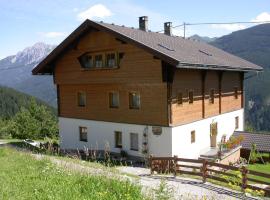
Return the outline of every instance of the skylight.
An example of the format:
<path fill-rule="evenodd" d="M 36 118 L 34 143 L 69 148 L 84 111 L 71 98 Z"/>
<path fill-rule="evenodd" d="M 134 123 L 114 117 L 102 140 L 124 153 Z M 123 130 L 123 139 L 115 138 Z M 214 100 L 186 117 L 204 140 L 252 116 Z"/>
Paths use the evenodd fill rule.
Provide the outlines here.
<path fill-rule="evenodd" d="M 204 54 L 208 56 L 212 56 L 213 55 L 209 53 L 201 50 L 199 50 L 199 52 Z"/>
<path fill-rule="evenodd" d="M 169 51 L 175 51 L 175 50 L 168 47 L 164 45 L 160 44 L 157 45 Z"/>

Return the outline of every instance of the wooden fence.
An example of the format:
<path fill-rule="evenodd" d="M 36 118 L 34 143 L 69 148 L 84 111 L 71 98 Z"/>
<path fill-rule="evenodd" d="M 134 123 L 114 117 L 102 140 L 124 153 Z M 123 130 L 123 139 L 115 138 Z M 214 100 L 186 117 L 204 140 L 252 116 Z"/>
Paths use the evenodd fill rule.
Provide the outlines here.
<path fill-rule="evenodd" d="M 270 174 L 263 173 L 251 170 L 248 170 L 245 166 L 238 168 L 240 167 L 231 166 L 213 162 L 209 162 L 205 160 L 195 159 L 178 158 L 177 156 L 171 157 L 156 157 L 150 156 L 149 161 L 150 169 L 152 175 L 154 171 L 158 173 L 173 173 L 175 177 L 177 174 L 184 174 L 193 175 L 201 177 L 203 182 L 206 182 L 207 179 L 211 179 L 217 181 L 223 182 L 224 183 L 228 183 L 232 181 L 237 181 L 237 184 L 241 187 L 243 191 L 247 188 L 254 190 L 263 190 L 268 197 L 270 194 Z M 268 181 L 259 180 L 253 176 L 262 177 Z M 258 184 L 262 184 L 268 186 L 265 188 L 259 187 Z"/>

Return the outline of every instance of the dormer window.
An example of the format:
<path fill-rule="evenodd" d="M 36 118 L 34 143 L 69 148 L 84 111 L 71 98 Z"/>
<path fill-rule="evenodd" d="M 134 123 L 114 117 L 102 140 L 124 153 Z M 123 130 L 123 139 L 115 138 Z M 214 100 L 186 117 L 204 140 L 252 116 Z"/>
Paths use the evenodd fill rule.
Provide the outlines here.
<path fill-rule="evenodd" d="M 85 54 L 83 55 L 80 57 L 79 56 L 79 61 L 81 65 L 81 67 L 85 69 L 89 69 L 94 67 L 93 62 L 93 57 L 90 55 Z"/>
<path fill-rule="evenodd" d="M 93 53 L 87 52 L 79 57 L 78 59 L 82 68 L 85 69 L 102 69 L 115 68 L 119 67 L 120 60 L 123 58 L 124 53 L 111 52 L 97 53 Z"/>
<path fill-rule="evenodd" d="M 116 61 L 116 54 L 114 53 L 108 53 L 110 54 L 106 54 L 106 67 L 112 68 L 117 66 Z"/>
<path fill-rule="evenodd" d="M 102 54 L 98 54 L 100 55 L 95 55 L 95 66 L 96 68 L 100 68 L 103 67 L 103 60 L 102 56 L 103 58 Z"/>

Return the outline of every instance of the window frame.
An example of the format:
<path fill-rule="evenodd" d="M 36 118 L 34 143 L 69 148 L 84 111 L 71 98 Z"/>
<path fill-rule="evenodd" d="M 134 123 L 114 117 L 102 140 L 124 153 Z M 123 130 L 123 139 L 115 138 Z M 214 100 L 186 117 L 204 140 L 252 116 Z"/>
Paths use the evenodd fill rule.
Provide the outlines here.
<path fill-rule="evenodd" d="M 139 151 L 139 134 L 137 133 L 131 132 L 130 135 L 130 150 L 135 151 Z M 137 148 L 133 148 L 132 145 L 132 135 L 136 135 L 137 137 L 137 146 L 136 144 Z"/>
<path fill-rule="evenodd" d="M 177 103 L 179 106 L 183 105 L 183 93 L 182 92 L 178 92 L 177 95 Z"/>
<path fill-rule="evenodd" d="M 239 129 L 239 116 L 236 116 L 235 119 L 235 130 Z"/>
<path fill-rule="evenodd" d="M 213 87 L 211 90 L 210 88 L 209 101 L 210 104 L 214 104 L 215 102 L 215 90 Z"/>
<path fill-rule="evenodd" d="M 238 87 L 236 85 L 234 88 L 234 99 L 238 99 Z"/>
<path fill-rule="evenodd" d="M 119 64 L 118 59 L 119 61 L 118 56 L 119 54 L 116 52 L 106 52 L 105 55 L 105 67 L 108 68 L 117 68 Z M 109 66 L 108 56 L 111 55 L 109 56 L 114 55 L 114 65 L 113 66 Z"/>
<path fill-rule="evenodd" d="M 85 91 L 78 91 L 77 94 L 77 106 L 80 107 L 86 107 L 87 97 L 87 95 Z M 84 99 L 85 97 L 84 101 L 84 104 L 79 104 L 81 103 L 80 99 L 82 94 L 84 94 Z"/>
<path fill-rule="evenodd" d="M 196 132 L 197 131 L 193 130 L 191 132 L 191 144 L 195 143 L 196 141 Z"/>
<path fill-rule="evenodd" d="M 79 141 L 84 142 L 88 142 L 88 134 L 87 127 L 83 126 L 79 126 Z M 84 139 L 82 136 L 82 134 L 85 134 L 86 138 Z"/>
<path fill-rule="evenodd" d="M 93 55 L 89 54 L 85 54 L 81 55 L 78 59 L 80 63 L 82 69 L 89 70 L 89 69 L 93 69 L 94 67 L 94 60 Z M 87 67 L 85 64 L 85 61 L 86 63 L 88 57 L 92 57 L 91 58 L 90 66 Z"/>
<path fill-rule="evenodd" d="M 120 106 L 120 95 L 118 91 L 110 91 L 108 95 L 109 95 L 109 108 L 119 108 Z M 117 101 L 118 105 L 116 106 L 112 105 L 113 101 L 112 102 L 113 98 L 113 95 L 116 94 L 117 94 L 117 97 L 118 101 L 117 99 L 118 103 Z"/>
<path fill-rule="evenodd" d="M 80 64 L 82 70 L 91 70 L 108 69 L 115 69 L 119 68 L 120 62 L 124 54 L 125 53 L 120 53 L 117 51 L 102 51 L 98 52 L 88 52 L 83 54 L 77 58 L 79 60 Z M 90 56 L 92 59 L 92 63 L 91 67 L 85 67 L 85 64 L 84 66 L 83 62 L 86 56 Z M 109 66 L 108 61 L 108 55 L 114 55 L 114 66 Z M 101 66 L 96 64 L 97 60 L 100 61 L 101 61 Z M 101 60 L 97 59 L 98 56 L 101 56 Z"/>
<path fill-rule="evenodd" d="M 140 92 L 136 91 L 133 91 L 129 92 L 128 99 L 129 97 L 129 109 L 138 110 L 141 108 L 141 97 Z M 139 96 L 139 105 L 138 106 L 134 106 L 133 103 L 132 93 L 133 94 L 135 94 Z"/>
<path fill-rule="evenodd" d="M 104 55 L 101 53 L 96 53 L 98 54 L 94 54 L 94 65 L 95 69 L 99 69 L 104 67 Z M 96 61 L 97 63 L 97 59 L 95 58 L 100 57 L 101 57 L 101 60 L 100 59 L 99 62 L 101 61 L 101 65 L 102 66 L 97 66 Z"/>
<path fill-rule="evenodd" d="M 114 136 L 115 144 L 115 148 L 119 148 L 122 149 L 123 147 L 123 135 L 121 131 L 114 131 Z M 121 143 L 120 145 L 118 140 L 120 137 L 121 141 L 119 142 Z"/>
<path fill-rule="evenodd" d="M 188 102 L 189 104 L 193 104 L 194 102 L 194 91 L 192 90 L 188 90 Z M 192 94 L 192 98 L 191 99 L 190 94 Z"/>

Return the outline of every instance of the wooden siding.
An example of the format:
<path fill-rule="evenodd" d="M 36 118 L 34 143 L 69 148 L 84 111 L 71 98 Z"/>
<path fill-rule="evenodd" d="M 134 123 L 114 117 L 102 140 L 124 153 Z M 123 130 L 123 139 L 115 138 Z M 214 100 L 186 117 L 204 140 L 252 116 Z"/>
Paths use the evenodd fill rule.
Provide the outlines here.
<path fill-rule="evenodd" d="M 237 110 L 242 108 L 241 102 L 243 97 L 242 94 L 241 81 L 241 74 L 238 72 L 222 72 L 222 76 L 220 76 L 220 72 L 216 71 L 185 70 L 178 69 L 175 73 L 174 80 L 172 87 L 171 107 L 172 117 L 171 125 L 175 126 L 188 123 L 210 117 L 215 116 L 220 114 Z M 188 99 L 188 91 L 194 90 L 194 100 L 193 104 L 189 104 Z M 177 101 L 177 94 L 182 91 L 183 97 L 183 104 L 178 106 Z M 214 103 L 212 104 L 209 99 L 211 89 L 214 89 L 215 93 Z M 238 99 L 235 99 L 234 94 L 234 88 L 238 86 Z M 220 100 L 219 87 L 219 83 L 221 83 L 221 102 Z M 206 71 L 205 80 L 203 82 L 203 75 Z M 219 77 L 222 77 L 221 82 L 219 82 Z M 203 90 L 204 92 L 204 102 L 203 99 Z M 205 84 L 204 89 L 203 88 L 203 83 Z M 221 107 L 221 113 L 219 112 Z"/>
<path fill-rule="evenodd" d="M 202 95 L 201 72 L 198 70 L 177 70 L 175 71 L 174 80 L 172 86 L 172 99 L 173 99 L 171 111 L 172 113 L 172 122 L 170 122 L 174 125 L 181 124 L 193 121 L 201 118 L 202 116 Z M 177 95 L 180 91 L 181 92 L 183 97 L 183 104 L 178 106 L 177 101 Z M 193 94 L 194 100 L 192 104 L 189 104 L 188 98 L 188 94 L 189 90 L 193 90 Z"/>
<path fill-rule="evenodd" d="M 106 33 L 100 32 L 92 32 L 81 39 L 76 49 L 72 49 L 68 51 L 60 58 L 56 64 L 55 77 L 55 82 L 58 84 L 81 84 L 104 83 L 141 83 L 145 84 L 152 83 L 162 83 L 161 61 L 157 59 L 154 59 L 152 55 L 143 50 L 129 44 L 122 44 L 120 41 Z M 111 51 L 123 52 L 124 55 L 120 63 L 120 67 L 116 69 L 101 69 L 83 70 L 81 67 L 77 58 L 85 52 L 113 52 Z"/>
<path fill-rule="evenodd" d="M 166 84 L 161 83 L 159 84 L 138 84 L 134 85 L 122 84 L 105 84 L 61 85 L 59 87 L 61 99 L 61 116 L 66 117 L 84 119 L 105 121 L 138 124 L 160 125 L 167 126 L 167 103 Z M 129 109 L 129 91 L 139 91 L 141 104 L 140 109 Z M 119 91 L 119 108 L 109 108 L 109 91 Z M 85 107 L 79 107 L 77 104 L 77 91 L 85 91 L 87 98 Z"/>
<path fill-rule="evenodd" d="M 219 82 L 218 75 L 217 71 L 210 71 L 206 73 L 205 84 L 205 118 L 206 118 L 220 114 L 219 113 Z M 214 102 L 213 105 L 210 101 L 210 93 L 213 88 L 214 90 Z"/>
<path fill-rule="evenodd" d="M 161 61 L 155 58 L 150 54 L 140 49 L 129 44 L 125 44 L 108 34 L 101 32 L 91 32 L 80 40 L 75 49 L 68 50 L 56 64 L 55 75 L 55 82 L 59 85 L 60 107 L 60 116 L 65 117 L 84 119 L 105 121 L 125 123 L 157 125 L 168 126 L 167 107 L 167 84 L 162 81 L 162 74 Z M 83 70 L 81 67 L 77 58 L 85 52 L 114 52 L 125 53 L 121 60 L 119 68 L 115 69 L 99 69 Z M 141 102 L 141 106 L 139 110 L 129 109 L 129 92 L 140 92 Z M 109 91 L 119 91 L 119 108 L 109 108 Z M 77 92 L 84 91 L 87 93 L 86 107 L 77 107 Z"/>
<path fill-rule="evenodd" d="M 241 75 L 240 73 L 226 72 L 223 74 L 222 81 L 222 92 L 221 109 L 222 113 L 225 113 L 231 111 L 240 109 L 242 107 L 241 103 L 241 99 L 243 98 L 242 94 L 241 83 Z M 238 87 L 238 99 L 235 99 L 234 94 L 234 87 Z"/>

